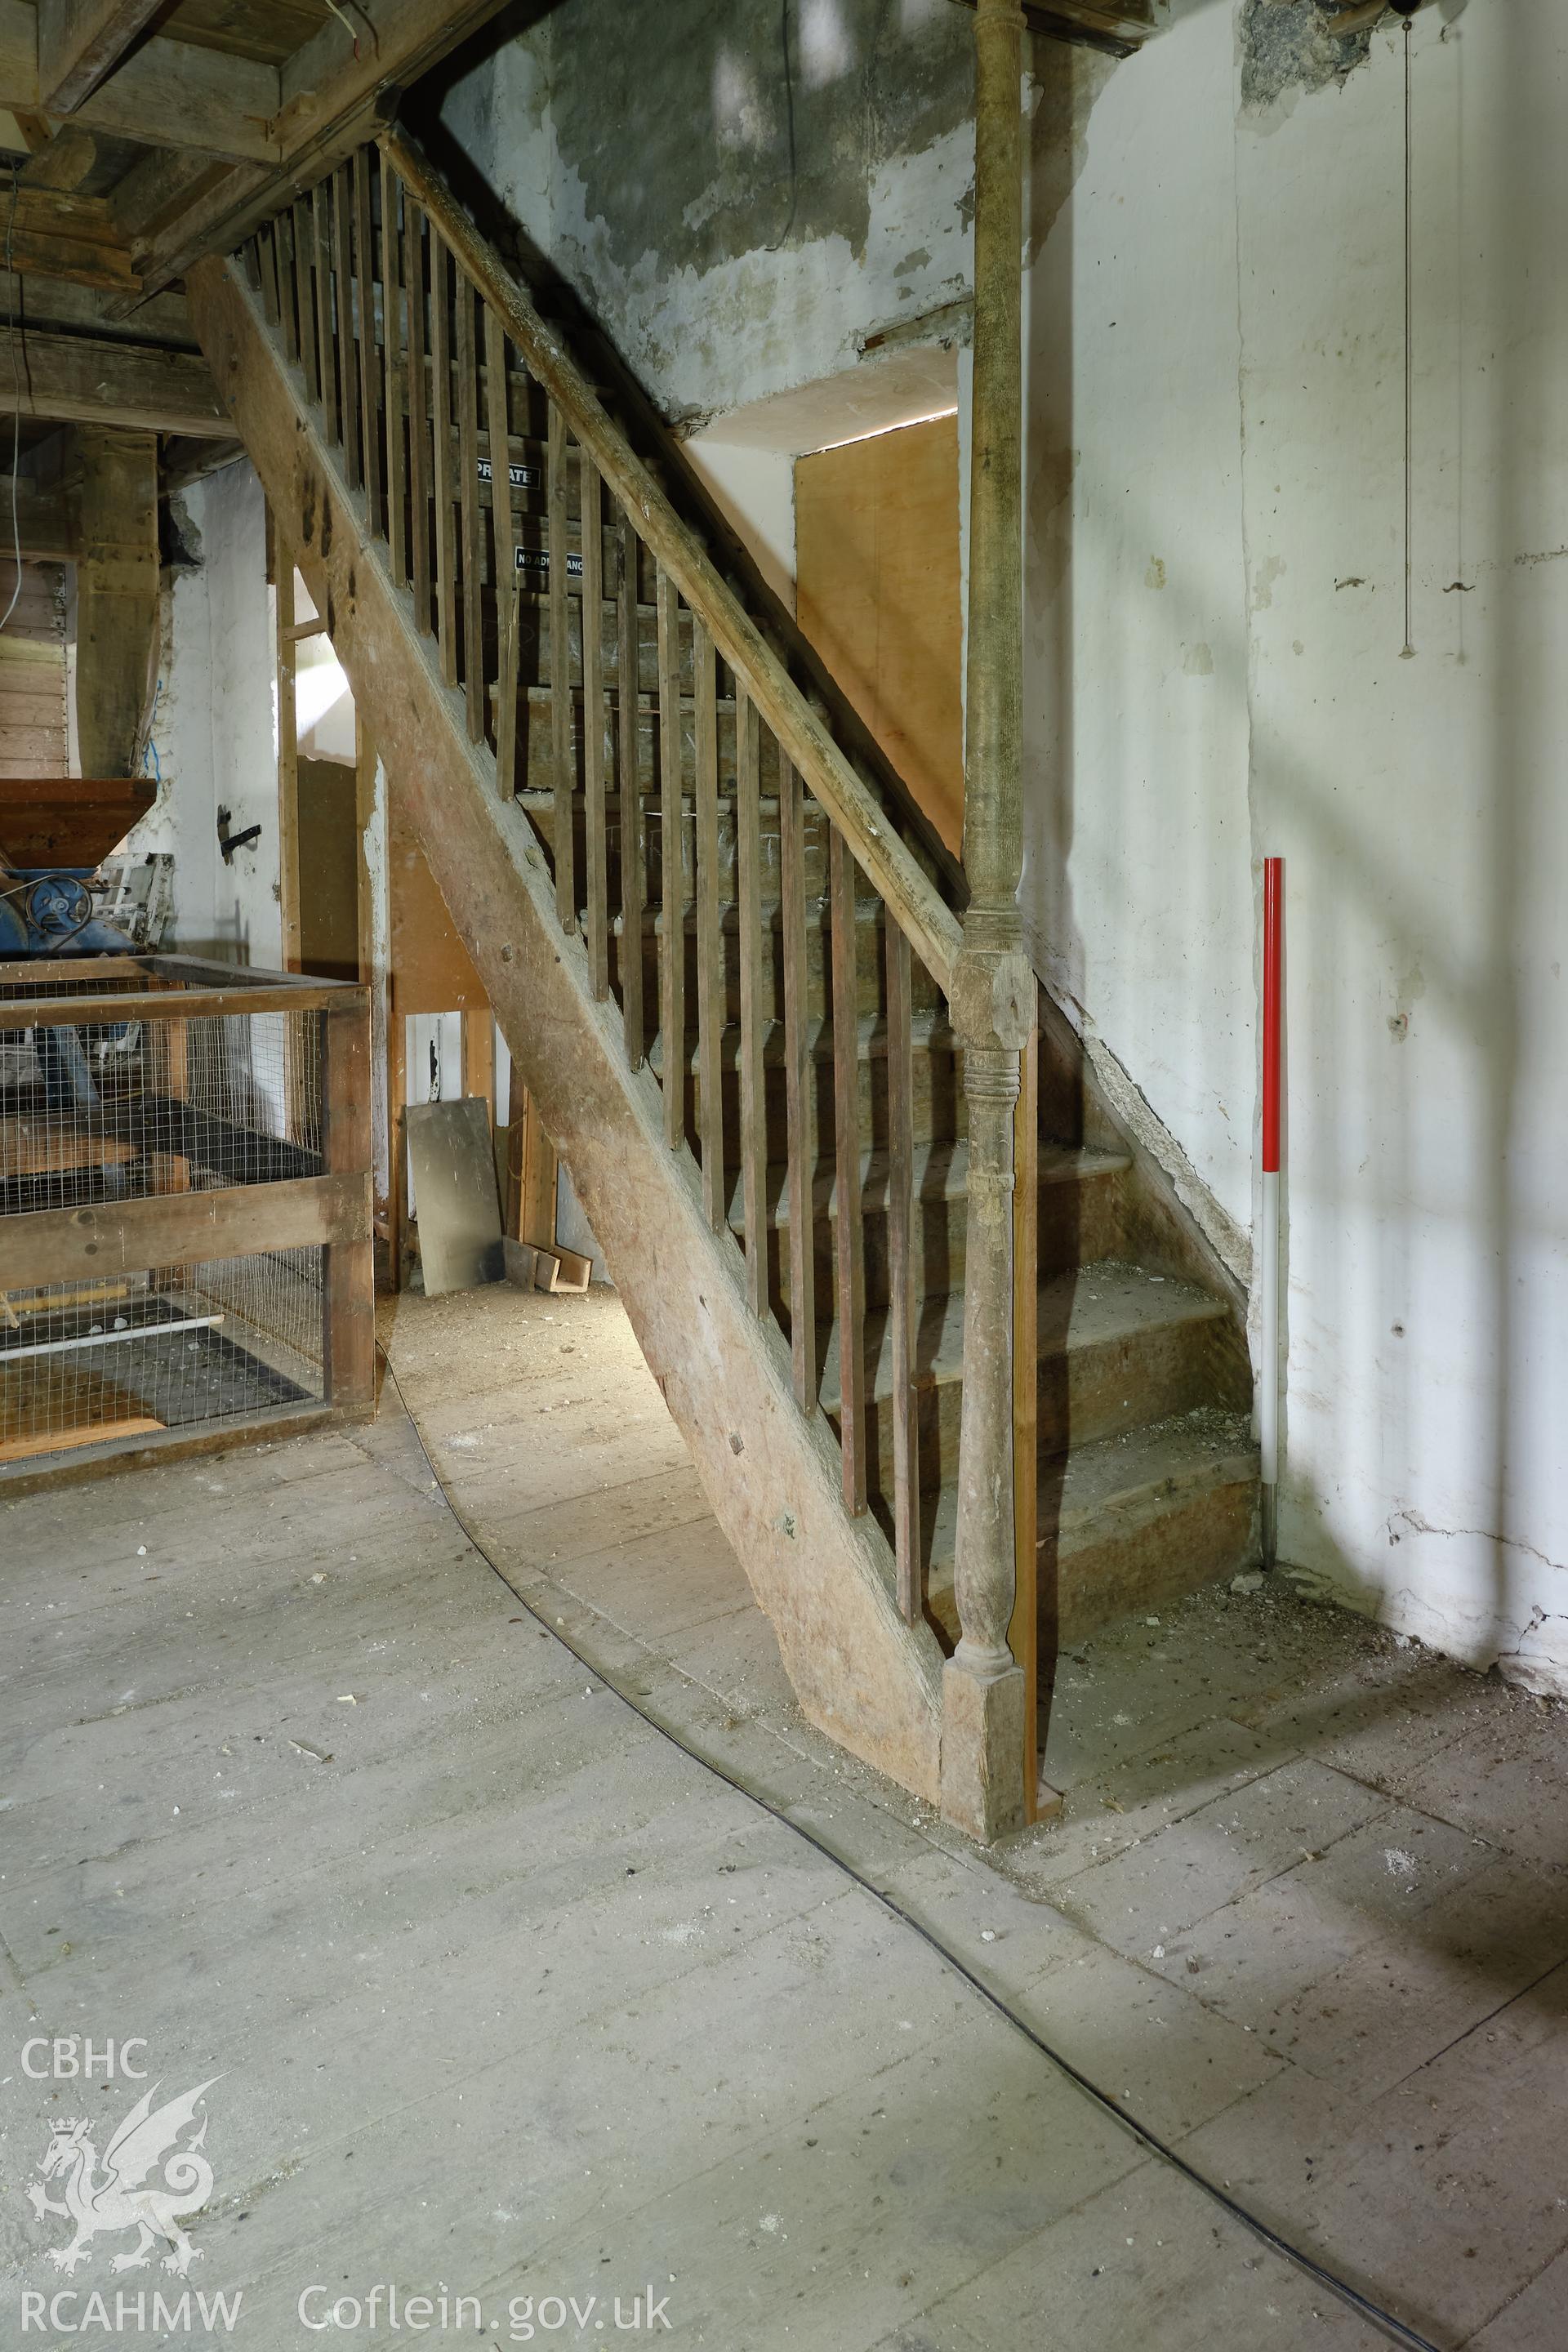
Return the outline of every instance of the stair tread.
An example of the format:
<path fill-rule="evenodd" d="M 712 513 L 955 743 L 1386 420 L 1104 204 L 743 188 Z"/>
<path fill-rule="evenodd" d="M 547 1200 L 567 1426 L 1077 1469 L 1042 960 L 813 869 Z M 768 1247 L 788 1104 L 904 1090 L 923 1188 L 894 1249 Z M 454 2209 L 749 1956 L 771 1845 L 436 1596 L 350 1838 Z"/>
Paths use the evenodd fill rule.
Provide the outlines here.
<path fill-rule="evenodd" d="M 1211 1407 L 1205 1407 L 1115 1436 L 1095 1440 L 1041 1463 L 1038 1490 L 1039 1526 L 1049 1535 L 1059 1558 L 1095 1539 L 1106 1512 L 1164 1499 L 1186 1498 L 1214 1487 L 1257 1479 L 1258 1454 L 1247 1416 Z M 951 1580 L 957 1507 L 957 1487 L 949 1485 L 938 1498 L 931 1536 L 931 1566 L 933 1580 Z"/>
<path fill-rule="evenodd" d="M 914 1147 L 912 1165 L 914 1198 L 920 1203 L 964 1200 L 968 1191 L 969 1147 L 966 1139 L 920 1142 Z M 1131 1168 L 1130 1153 L 1062 1144 L 1041 1146 L 1039 1171 L 1041 1187 L 1110 1177 Z M 887 1210 L 890 1163 L 885 1150 L 871 1150 L 861 1154 L 862 1208 L 866 1213 L 883 1215 Z M 770 1162 L 765 1174 L 765 1192 L 773 1227 L 786 1226 L 791 1213 L 787 1165 Z M 837 1219 L 838 1212 L 837 1171 L 826 1162 L 815 1170 L 814 1211 L 816 1218 Z M 728 1220 L 732 1232 L 742 1234 L 745 1229 L 743 1186 L 738 1176 L 729 1202 Z"/>
<path fill-rule="evenodd" d="M 1189 1323 L 1225 1319 L 1230 1311 L 1226 1301 L 1191 1284 L 1121 1261 L 1104 1260 L 1071 1269 L 1042 1285 L 1037 1297 L 1040 1360 Z M 942 1386 L 962 1381 L 963 1297 L 962 1291 L 922 1302 L 916 1343 L 917 1381 L 921 1386 Z M 890 1330 L 886 1309 L 867 1314 L 868 1394 L 877 1399 L 892 1393 Z M 840 1405 L 837 1328 L 826 1349 L 820 1394 L 824 1410 L 836 1413 Z"/>

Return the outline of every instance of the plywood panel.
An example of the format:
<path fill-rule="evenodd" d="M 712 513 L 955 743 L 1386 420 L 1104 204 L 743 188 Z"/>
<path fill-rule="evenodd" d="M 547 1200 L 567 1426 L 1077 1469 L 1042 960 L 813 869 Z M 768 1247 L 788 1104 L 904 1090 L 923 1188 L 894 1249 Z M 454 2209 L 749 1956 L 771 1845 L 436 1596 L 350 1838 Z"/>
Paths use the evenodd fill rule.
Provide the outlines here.
<path fill-rule="evenodd" d="M 418 839 L 402 814 L 395 794 L 388 810 L 388 849 L 391 976 L 394 1016 L 476 1009 L 487 1005 L 484 991 L 430 871 Z"/>
<path fill-rule="evenodd" d="M 300 968 L 309 975 L 353 981 L 360 978 L 359 844 L 356 819 L 356 771 L 346 763 L 300 757 L 297 773 L 297 818 L 300 885 Z"/>
<path fill-rule="evenodd" d="M 963 805 L 958 438 L 956 416 L 949 415 L 804 457 L 795 466 L 797 611 L 800 625 L 948 845 L 960 848 Z"/>

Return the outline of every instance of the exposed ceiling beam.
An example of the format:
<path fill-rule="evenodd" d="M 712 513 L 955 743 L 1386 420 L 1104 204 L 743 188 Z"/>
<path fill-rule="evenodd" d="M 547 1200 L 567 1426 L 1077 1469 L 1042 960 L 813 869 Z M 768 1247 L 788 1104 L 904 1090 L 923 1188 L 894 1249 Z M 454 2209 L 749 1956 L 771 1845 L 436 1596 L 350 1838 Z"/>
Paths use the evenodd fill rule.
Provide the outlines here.
<path fill-rule="evenodd" d="M 54 277 L 81 285 L 127 291 L 137 299 L 141 287 L 129 250 L 106 202 L 68 192 L 18 184 L 14 200 L 0 194 L 0 262 L 8 249 L 16 271 Z"/>
<path fill-rule="evenodd" d="M 30 188 L 46 187 L 66 192 L 77 190 L 91 170 L 97 157 L 97 146 L 91 133 L 68 121 L 35 150 L 19 174 L 22 184 Z"/>
<path fill-rule="evenodd" d="M 374 133 L 378 103 L 424 73 L 499 12 L 503 0 L 363 0 L 350 12 L 359 40 L 334 16 L 281 68 L 281 106 L 275 126 L 284 159 L 279 168 L 239 165 L 219 184 L 199 198 L 138 257 L 142 281 L 153 291 L 168 284 L 205 252 L 231 249 L 255 226 Z"/>
<path fill-rule="evenodd" d="M 1341 37 L 1351 36 L 1375 26 L 1389 8 L 1389 0 L 1356 0 L 1356 4 L 1342 7 L 1326 25 L 1325 30 L 1331 37 Z M 1426 0 L 1417 0 L 1417 12 Z"/>
<path fill-rule="evenodd" d="M 146 41 L 77 111 L 75 120 L 116 135 L 163 147 L 195 149 L 237 160 L 277 162 L 283 152 L 273 127 L 280 104 L 280 79 L 276 67 L 184 42 L 157 37 Z"/>
<path fill-rule="evenodd" d="M 146 38 L 89 93 L 68 109 L 49 90 L 44 54 L 49 16 L 40 18 L 31 0 L 0 0 L 0 105 L 22 120 L 37 115 L 71 118 L 81 125 L 161 148 L 193 149 L 232 161 L 277 163 L 283 152 L 274 126 L 282 106 L 282 80 L 276 67 L 159 36 Z"/>
<path fill-rule="evenodd" d="M 30 417 L 153 430 L 205 437 L 233 437 L 233 425 L 222 408 L 205 361 L 196 353 L 43 330 L 28 331 L 20 345 L 21 397 L 13 393 L 9 368 L 0 368 L 0 415 L 22 415 Z"/>
<path fill-rule="evenodd" d="M 14 497 L 17 536 L 23 559 L 40 561 L 68 561 L 74 553 L 69 499 L 63 486 L 58 481 L 45 486 L 23 474 L 14 479 L 8 475 L 0 478 L 0 569 L 4 569 L 11 551 L 11 524 Z"/>
<path fill-rule="evenodd" d="M 141 304 L 132 323 L 111 320 L 108 314 L 109 299 L 102 289 L 51 277 L 7 273 L 0 267 L 0 373 L 9 373 L 9 357 L 5 346 L 5 319 L 17 319 L 25 330 L 58 328 L 110 338 L 197 349 L 182 293 L 169 290 Z M 0 194 L 0 249 L 3 253 L 5 199 Z"/>
<path fill-rule="evenodd" d="M 73 113 L 114 68 L 156 15 L 163 0 L 41 0 L 37 36 L 39 100 L 41 110 L 64 114 Z"/>
<path fill-rule="evenodd" d="M 1034 35 L 1098 49 L 1122 58 L 1133 54 L 1155 31 L 1151 0 L 1020 0 L 1026 28 Z M 959 4 L 973 7 L 975 0 L 959 0 Z"/>
<path fill-rule="evenodd" d="M 244 446 L 236 439 L 197 438 L 182 436 L 167 439 L 163 449 L 160 467 L 161 491 L 165 496 L 184 489 L 195 483 L 245 459 Z"/>

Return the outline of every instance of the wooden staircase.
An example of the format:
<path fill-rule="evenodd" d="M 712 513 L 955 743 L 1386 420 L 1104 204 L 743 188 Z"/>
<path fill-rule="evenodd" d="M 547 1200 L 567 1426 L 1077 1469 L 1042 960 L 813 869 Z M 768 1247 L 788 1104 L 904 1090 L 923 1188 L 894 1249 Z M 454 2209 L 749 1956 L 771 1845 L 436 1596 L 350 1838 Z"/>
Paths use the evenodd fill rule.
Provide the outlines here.
<path fill-rule="evenodd" d="M 964 887 L 759 596 L 744 603 L 667 492 L 674 450 L 645 460 L 412 142 L 393 129 L 264 226 L 237 258 L 192 271 L 190 306 L 202 342 L 526 1079 L 568 1164 L 638 1334 L 763 1605 L 806 1711 L 835 1737 L 982 1832 L 993 1815 L 953 1795 L 951 1657 L 962 1632 L 958 1581 L 972 1167 L 964 1045 L 955 1016 Z M 1237 1300 L 1152 1168 L 1109 1118 L 1066 1022 L 1042 1002 L 1016 1114 L 1015 1431 L 1023 1601 L 1011 1637 L 1022 1663 L 1124 1611 L 1169 1599 L 1256 1557 L 1257 1463 L 1247 1427 L 1252 1386 Z M 1009 1755 L 974 1769 L 1029 1782 L 1033 1767 Z"/>

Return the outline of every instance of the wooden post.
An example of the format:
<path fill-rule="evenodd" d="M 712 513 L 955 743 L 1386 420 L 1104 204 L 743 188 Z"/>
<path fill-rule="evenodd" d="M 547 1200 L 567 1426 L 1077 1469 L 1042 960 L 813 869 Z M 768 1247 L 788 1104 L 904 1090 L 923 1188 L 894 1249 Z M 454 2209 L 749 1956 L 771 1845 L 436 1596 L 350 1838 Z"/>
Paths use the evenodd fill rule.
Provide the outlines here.
<path fill-rule="evenodd" d="M 126 777 L 137 772 L 156 672 L 159 639 L 159 589 L 157 436 L 79 425 L 75 430 L 82 467 L 76 520 L 78 618 L 77 720 L 82 775 L 91 777 Z"/>
<path fill-rule="evenodd" d="M 494 1121 L 496 1069 L 493 1015 L 488 1003 L 465 1010 L 460 1015 L 461 1035 L 462 1082 L 464 1095 L 483 1097 Z"/>
<path fill-rule="evenodd" d="M 945 1816 L 987 1843 L 1025 1823 L 1026 1675 L 1007 1643 L 1016 1597 L 1014 1452 L 1014 1122 L 1022 1054 L 1033 1022 L 1035 976 L 1023 953 L 1016 892 L 1022 868 L 1021 758 L 1022 588 L 1021 443 L 1021 82 L 1023 14 L 1017 0 L 977 0 L 973 353 L 963 855 L 971 898 L 949 1002 L 963 1054 L 970 1148 L 955 1588 L 961 1638 L 944 1670 L 941 1797 Z"/>
<path fill-rule="evenodd" d="M 298 837 L 298 738 L 296 697 L 297 642 L 293 633 L 295 618 L 295 559 L 274 524 L 272 534 L 277 631 L 278 724 L 278 819 L 279 858 L 279 902 L 282 969 L 294 973 L 300 971 L 300 906 Z"/>
<path fill-rule="evenodd" d="M 326 1173 L 360 1179 L 365 1194 L 359 1238 L 326 1244 L 324 1279 L 324 1391 L 326 1402 L 337 1411 L 354 1415 L 369 1413 L 374 1401 L 374 1293 L 371 1203 L 371 1054 L 368 1003 L 363 999 L 349 1006 L 314 1016 L 322 1022 L 322 1139 Z"/>

